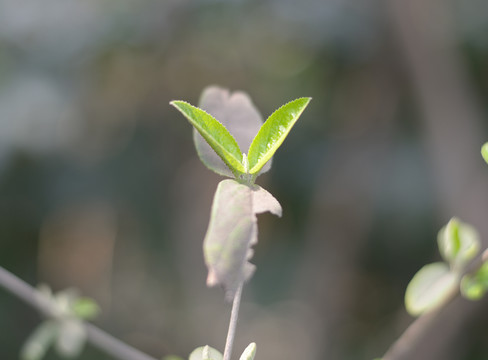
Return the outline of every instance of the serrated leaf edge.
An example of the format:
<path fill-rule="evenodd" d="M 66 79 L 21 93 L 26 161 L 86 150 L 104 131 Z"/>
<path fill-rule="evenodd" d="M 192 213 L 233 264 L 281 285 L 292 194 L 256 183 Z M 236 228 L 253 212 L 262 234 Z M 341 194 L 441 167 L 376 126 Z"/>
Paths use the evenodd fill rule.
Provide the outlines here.
<path fill-rule="evenodd" d="M 248 150 L 248 158 L 251 153 L 251 149 L 252 149 L 256 139 L 260 132 L 269 120 L 277 113 L 285 107 L 296 101 L 301 100 L 307 99 L 308 100 L 297 115 L 293 125 L 286 130 L 286 134 L 281 141 L 276 142 L 271 146 L 274 150 L 271 151 L 273 155 L 281 145 L 286 137 L 289 133 L 294 124 L 298 119 L 306 108 L 312 99 L 311 97 L 302 97 L 290 101 L 284 104 L 277 109 L 270 115 L 268 117 L 264 123 L 263 123 L 258 132 L 253 139 L 250 146 Z M 249 171 L 249 174 L 253 175 L 257 174 L 266 163 L 269 159 L 263 162 L 259 160 L 262 158 L 260 154 L 256 163 Z M 270 152 L 268 149 L 267 152 Z"/>
<path fill-rule="evenodd" d="M 244 166 L 242 163 L 242 151 L 233 135 L 229 131 L 226 126 L 206 111 L 187 102 L 182 100 L 174 100 L 169 103 L 173 106 L 189 120 L 191 124 L 207 142 L 216 153 L 223 161 L 226 165 L 237 178 L 242 174 L 246 173 Z M 206 138 L 203 132 L 199 128 L 198 124 L 188 117 L 177 105 L 177 103 L 183 103 L 191 107 L 199 110 L 203 112 L 222 126 L 232 139 L 239 150 L 241 155 L 241 159 L 236 158 L 222 146 L 217 142 L 216 143 L 220 149 L 229 154 L 232 159 L 242 167 L 239 169 L 230 164 L 227 159 L 219 154 L 213 147 Z"/>

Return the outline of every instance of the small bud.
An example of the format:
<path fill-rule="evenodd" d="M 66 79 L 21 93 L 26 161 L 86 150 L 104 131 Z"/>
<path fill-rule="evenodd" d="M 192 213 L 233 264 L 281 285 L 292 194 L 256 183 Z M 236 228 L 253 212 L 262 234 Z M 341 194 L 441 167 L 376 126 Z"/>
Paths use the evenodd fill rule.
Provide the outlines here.
<path fill-rule="evenodd" d="M 240 360 L 253 360 L 255 356 L 256 350 L 256 343 L 253 342 L 249 344 L 243 352 L 240 358 Z"/>

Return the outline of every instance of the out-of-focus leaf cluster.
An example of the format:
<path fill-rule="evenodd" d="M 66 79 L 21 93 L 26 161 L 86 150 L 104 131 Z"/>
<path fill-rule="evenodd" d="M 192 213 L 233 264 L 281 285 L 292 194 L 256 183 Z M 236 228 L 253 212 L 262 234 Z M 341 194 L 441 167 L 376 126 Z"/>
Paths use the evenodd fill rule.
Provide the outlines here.
<path fill-rule="evenodd" d="M 93 319 L 99 314 L 100 310 L 97 304 L 91 299 L 84 297 L 80 297 L 77 290 L 73 289 L 69 289 L 53 294 L 47 285 L 40 285 L 37 295 L 37 299 L 51 316 L 48 319 L 43 321 L 32 333 L 25 342 L 22 348 L 20 356 L 21 360 L 39 360 L 43 358 L 52 344 L 57 352 L 61 357 L 72 358 L 77 357 L 82 352 L 86 339 L 86 331 L 83 322 L 86 319 Z"/>
<path fill-rule="evenodd" d="M 479 300 L 488 290 L 488 264 L 486 260 L 475 271 L 465 274 L 468 265 L 480 252 L 480 240 L 477 231 L 470 225 L 453 218 L 438 233 L 438 243 L 439 251 L 446 262 L 438 262 L 426 265 L 417 272 L 407 287 L 405 298 L 405 304 L 408 312 L 412 315 L 417 316 L 437 308 L 445 303 L 460 290 L 462 295 L 471 300 Z"/>

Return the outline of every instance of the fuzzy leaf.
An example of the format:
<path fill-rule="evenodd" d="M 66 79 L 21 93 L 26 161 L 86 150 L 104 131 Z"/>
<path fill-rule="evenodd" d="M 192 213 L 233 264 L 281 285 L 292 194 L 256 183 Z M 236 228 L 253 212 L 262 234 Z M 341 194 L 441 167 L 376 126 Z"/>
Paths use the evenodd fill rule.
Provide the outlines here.
<path fill-rule="evenodd" d="M 82 319 L 86 319 L 91 320 L 95 318 L 100 312 L 100 308 L 97 303 L 93 300 L 89 298 L 84 297 L 80 297 L 75 300 L 72 306 L 72 311 L 73 309 L 74 314 Z"/>
<path fill-rule="evenodd" d="M 194 350 L 189 356 L 189 360 L 222 360 L 223 358 L 222 354 L 217 350 L 207 345 L 205 346 L 199 347 Z"/>
<path fill-rule="evenodd" d="M 254 137 L 258 132 L 263 123 L 263 118 L 253 104 L 250 98 L 246 93 L 238 91 L 231 93 L 226 89 L 214 86 L 208 86 L 202 93 L 199 103 L 199 107 L 207 112 L 224 125 L 234 137 L 239 145 L 240 149 L 248 149 Z M 195 128 L 193 131 L 195 146 L 198 154 L 202 162 L 210 169 L 221 175 L 232 177 L 232 173 L 222 160 L 208 144 Z M 270 169 L 271 164 L 269 161 L 261 171 L 263 173 Z"/>
<path fill-rule="evenodd" d="M 67 357 L 75 357 L 79 355 L 83 349 L 85 343 L 86 337 L 86 330 L 83 323 L 79 319 L 73 318 L 63 319 L 60 323 L 60 332 L 58 337 L 56 341 L 56 348 L 60 355 Z"/>
<path fill-rule="evenodd" d="M 479 235 L 474 227 L 460 221 L 456 218 L 452 218 L 439 232 L 438 237 L 438 242 L 439 250 L 442 256 L 451 266 L 454 270 L 462 270 L 462 267 L 475 257 L 479 253 L 480 245 Z"/>
<path fill-rule="evenodd" d="M 253 360 L 255 356 L 256 350 L 256 343 L 253 342 L 249 344 L 243 352 L 239 360 Z"/>
<path fill-rule="evenodd" d="M 482 156 L 486 163 L 487 162 L 488 164 L 488 142 L 486 143 L 482 146 L 481 151 Z"/>
<path fill-rule="evenodd" d="M 252 247 L 257 241 L 257 219 L 256 214 L 268 211 L 281 217 L 281 207 L 277 200 L 269 193 L 257 185 L 250 186 L 228 179 L 220 182 L 214 197 L 209 225 L 204 241 L 204 257 L 208 269 L 207 286 L 222 285 L 226 292 L 227 299 L 232 299 L 240 283 L 249 279 L 254 271 L 254 266 L 248 261 L 252 256 Z"/>
<path fill-rule="evenodd" d="M 412 279 L 407 287 L 405 298 L 405 305 L 407 310 L 411 315 L 416 316 L 420 315 L 435 308 L 441 304 L 457 289 L 458 281 L 456 274 L 450 272 L 447 264 L 440 262 L 436 262 L 425 266 L 418 271 Z"/>
<path fill-rule="evenodd" d="M 21 360 L 39 360 L 43 358 L 49 348 L 56 338 L 59 332 L 59 327 L 57 322 L 49 320 L 46 320 L 40 324 L 28 338 L 23 345 L 21 350 L 20 357 Z"/>
<path fill-rule="evenodd" d="M 241 151 L 235 139 L 223 125 L 208 113 L 183 101 L 172 101 L 170 104 L 176 107 L 189 121 L 207 142 L 229 168 L 236 178 L 241 174 L 246 173 L 242 160 L 243 159 Z"/>
<path fill-rule="evenodd" d="M 248 154 L 249 166 L 249 173 L 252 175 L 257 174 L 261 169 L 271 158 L 283 142 L 293 126 L 312 98 L 299 98 L 284 105 L 275 111 L 266 121 L 261 127 L 258 133 L 251 143 Z"/>
<path fill-rule="evenodd" d="M 488 261 L 485 261 L 479 269 L 472 275 L 465 275 L 462 280 L 460 289 L 463 296 L 471 300 L 478 300 L 482 298 L 484 294 L 488 291 Z"/>

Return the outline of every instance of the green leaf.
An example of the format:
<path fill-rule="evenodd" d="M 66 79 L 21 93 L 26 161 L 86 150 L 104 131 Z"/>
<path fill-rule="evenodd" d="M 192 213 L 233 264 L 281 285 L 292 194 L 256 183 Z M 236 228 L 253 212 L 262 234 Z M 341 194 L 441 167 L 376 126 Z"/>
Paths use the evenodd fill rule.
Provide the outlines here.
<path fill-rule="evenodd" d="M 73 309 L 74 314 L 80 318 L 90 320 L 94 319 L 100 312 L 100 308 L 97 303 L 93 300 L 89 298 L 84 297 L 80 297 L 75 300 L 72 306 L 72 311 Z"/>
<path fill-rule="evenodd" d="M 479 253 L 480 247 L 480 243 L 479 236 L 476 230 L 471 226 L 458 220 L 457 218 L 453 218 L 439 231 L 438 238 L 438 242 L 439 250 L 442 256 L 451 266 L 455 271 L 461 271 L 463 267 Z"/>
<path fill-rule="evenodd" d="M 169 103 L 176 107 L 190 122 L 229 168 L 236 177 L 247 172 L 241 160 L 243 159 L 241 151 L 235 139 L 224 126 L 208 113 L 183 101 L 173 101 Z"/>
<path fill-rule="evenodd" d="M 209 86 L 203 90 L 198 107 L 210 114 L 222 124 L 230 132 L 237 142 L 240 149 L 248 149 L 254 137 L 258 132 L 263 123 L 263 118 L 253 104 L 250 98 L 246 93 L 239 91 L 231 93 L 226 89 L 214 86 Z M 197 152 L 202 162 L 211 170 L 221 175 L 226 176 L 233 177 L 232 173 L 228 167 L 217 154 L 208 144 L 195 128 L 193 130 L 194 141 Z M 260 173 L 267 171 L 272 166 L 269 161 Z"/>
<path fill-rule="evenodd" d="M 481 265 L 481 266 L 473 275 L 469 274 L 464 276 L 461 282 L 461 294 L 466 298 L 472 300 L 478 300 L 482 298 L 484 294 L 488 291 L 488 260 Z"/>
<path fill-rule="evenodd" d="M 482 146 L 481 151 L 482 156 L 486 163 L 487 162 L 488 164 L 488 142 L 486 143 Z"/>
<path fill-rule="evenodd" d="M 68 357 L 75 357 L 79 355 L 83 349 L 86 339 L 86 330 L 83 323 L 79 319 L 75 318 L 67 318 L 59 321 L 60 327 L 60 331 L 55 343 L 56 349 L 61 356 Z"/>
<path fill-rule="evenodd" d="M 293 126 L 312 98 L 299 98 L 284 105 L 275 111 L 266 121 L 262 126 L 256 136 L 251 143 L 248 154 L 249 166 L 249 173 L 252 175 L 257 174 L 261 169 L 271 158 L 283 142 Z"/>
<path fill-rule="evenodd" d="M 234 180 L 227 179 L 220 182 L 218 186 L 214 197 L 209 225 L 204 241 L 204 257 L 208 269 L 207 286 L 223 285 L 227 299 L 231 300 L 240 284 L 250 278 L 254 271 L 254 266 L 248 261 L 252 256 L 252 246 L 257 243 L 257 214 L 269 211 L 277 216 L 281 216 L 281 207 L 277 200 L 269 193 L 257 185 L 252 186 L 245 185 Z"/>
<path fill-rule="evenodd" d="M 420 269 L 412 279 L 407 287 L 405 298 L 405 305 L 408 312 L 413 316 L 417 316 L 434 309 L 446 301 L 457 289 L 459 281 L 457 275 L 449 270 L 448 265 L 442 262 L 438 262 L 427 265 Z"/>
<path fill-rule="evenodd" d="M 205 346 L 199 347 L 194 350 L 189 356 L 189 360 L 222 360 L 223 358 L 222 354 L 217 350 L 207 345 Z"/>
<path fill-rule="evenodd" d="M 40 324 L 28 338 L 23 345 L 21 351 L 20 355 L 20 359 L 25 360 L 38 360 L 42 359 L 51 345 L 53 343 L 59 332 L 59 326 L 57 322 L 49 320 L 46 320 Z"/>
<path fill-rule="evenodd" d="M 256 343 L 253 342 L 249 344 L 243 352 L 240 358 L 240 360 L 253 360 L 255 356 L 256 350 Z"/>

